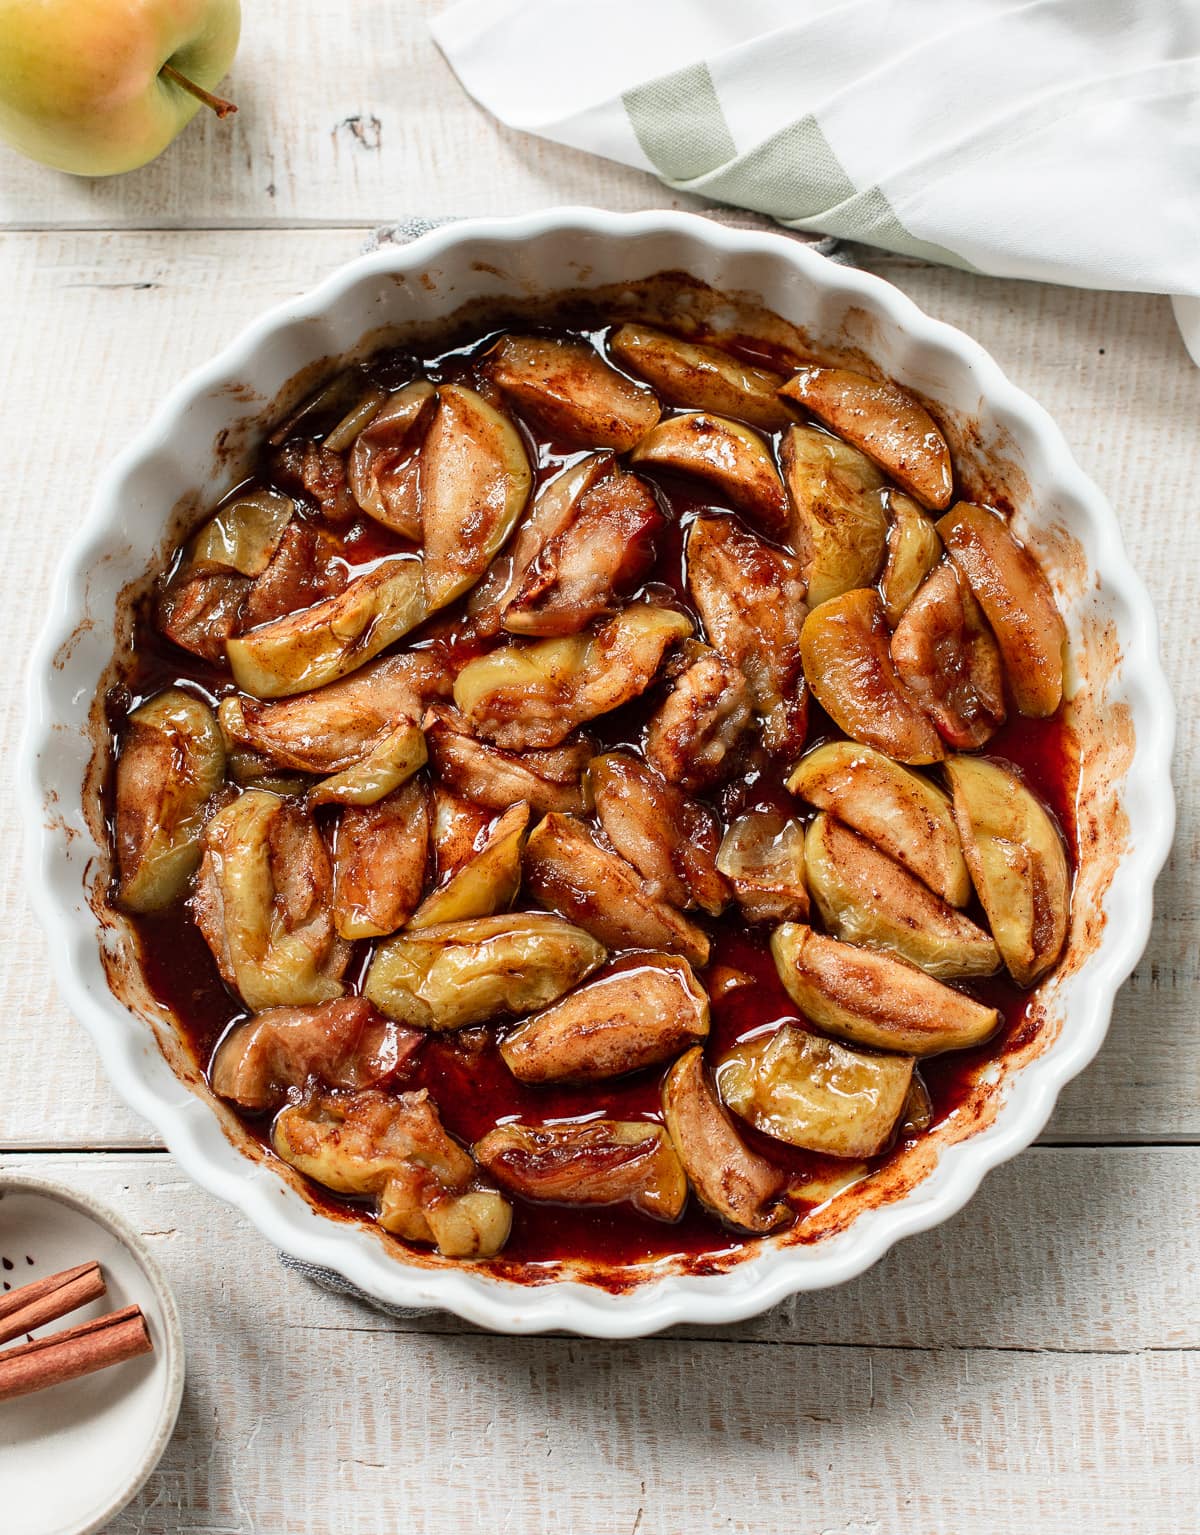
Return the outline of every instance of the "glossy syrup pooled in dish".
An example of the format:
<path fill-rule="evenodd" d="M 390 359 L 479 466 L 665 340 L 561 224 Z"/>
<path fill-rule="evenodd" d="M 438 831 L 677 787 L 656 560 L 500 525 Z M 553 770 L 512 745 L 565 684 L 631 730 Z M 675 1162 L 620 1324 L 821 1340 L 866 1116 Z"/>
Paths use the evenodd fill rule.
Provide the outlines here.
<path fill-rule="evenodd" d="M 948 450 L 925 410 L 894 386 L 830 368 L 788 369 L 746 347 L 714 351 L 631 326 L 490 334 L 441 354 L 386 353 L 346 373 L 264 442 L 256 472 L 181 549 L 138 615 L 125 681 L 107 699 L 117 756 L 109 797 L 118 878 L 113 896 L 134 926 L 147 983 L 247 1126 L 306 1176 L 320 1201 L 408 1241 L 509 1273 L 572 1258 L 609 1268 L 684 1253 L 694 1271 L 769 1232 L 794 1229 L 839 1186 L 881 1167 L 960 1105 L 983 1064 L 1026 1040 L 1031 987 L 1057 961 L 1067 922 L 1077 770 L 1061 701 L 1062 625 L 1043 577 L 994 511 L 955 500 Z"/>

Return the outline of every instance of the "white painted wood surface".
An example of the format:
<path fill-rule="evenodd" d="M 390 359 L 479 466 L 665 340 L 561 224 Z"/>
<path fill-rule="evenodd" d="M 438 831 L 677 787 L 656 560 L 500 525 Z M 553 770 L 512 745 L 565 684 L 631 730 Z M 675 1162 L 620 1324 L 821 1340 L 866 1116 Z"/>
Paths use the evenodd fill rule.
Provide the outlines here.
<path fill-rule="evenodd" d="M 113 1530 L 197 1535 L 462 1530 L 837 1532 L 841 1535 L 1014 1530 L 1093 1535 L 1185 1535 L 1200 1523 L 1200 1068 L 1194 611 L 1200 542 L 1193 504 L 1200 473 L 1200 372 L 1188 364 L 1164 300 L 989 281 L 876 254 L 867 261 L 933 312 L 972 333 L 1058 418 L 1083 464 L 1110 494 L 1162 620 L 1167 667 L 1181 707 L 1177 849 L 1158 889 L 1155 930 L 1098 1062 L 1066 1092 L 1040 1146 L 997 1174 L 956 1221 L 899 1249 L 855 1285 L 791 1302 L 754 1323 L 629 1345 L 489 1338 L 444 1317 L 399 1324 L 290 1275 L 243 1221 L 192 1187 L 103 1080 L 89 1042 L 57 1000 L 24 894 L 11 790 L 0 791 L 0 836 L 11 855 L 0 893 L 0 1168 L 41 1171 L 106 1197 L 151 1236 L 177 1289 L 189 1337 L 190 1379 L 180 1428 L 159 1471 Z M 0 525 L 0 635 L 11 663 L 0 680 L 0 737 L 12 755 L 23 706 L 19 675 L 57 555 L 103 462 L 135 432 L 166 388 L 268 304 L 301 290 L 362 248 L 374 226 L 407 214 L 506 212 L 571 200 L 618 208 L 683 204 L 649 178 L 500 129 L 464 97 L 423 30 L 431 3 L 251 5 L 231 91 L 242 107 L 232 132 L 199 122 L 153 167 L 100 185 L 53 176 L 0 149 L 0 395 L 6 503 Z"/>

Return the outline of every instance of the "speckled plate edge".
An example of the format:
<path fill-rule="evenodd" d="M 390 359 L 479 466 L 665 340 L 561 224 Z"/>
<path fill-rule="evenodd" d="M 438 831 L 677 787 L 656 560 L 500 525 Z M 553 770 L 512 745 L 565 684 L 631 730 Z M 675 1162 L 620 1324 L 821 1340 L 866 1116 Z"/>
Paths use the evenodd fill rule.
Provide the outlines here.
<path fill-rule="evenodd" d="M 37 1194 L 74 1208 L 109 1231 L 135 1258 L 153 1290 L 162 1318 L 162 1338 L 155 1343 L 163 1358 L 167 1375 L 166 1391 L 153 1436 L 136 1470 L 87 1524 L 78 1527 L 74 1535 L 95 1535 L 132 1501 L 158 1465 L 172 1437 L 181 1407 L 186 1374 L 183 1330 L 175 1297 L 161 1268 L 141 1237 L 118 1215 L 90 1195 L 35 1175 L 0 1172 L 0 1195 L 9 1191 Z"/>
<path fill-rule="evenodd" d="M 432 232 L 404 247 L 386 247 L 341 268 L 309 293 L 271 309 L 169 394 L 144 432 L 109 468 L 57 574 L 48 618 L 32 657 L 19 787 L 31 899 L 49 934 L 54 975 L 69 1008 L 91 1033 L 118 1093 L 158 1130 L 183 1167 L 196 1181 L 243 1212 L 276 1246 L 304 1261 L 333 1270 L 367 1293 L 391 1305 L 445 1309 L 482 1326 L 514 1333 L 561 1329 L 602 1337 L 638 1337 L 679 1322 L 720 1324 L 754 1315 L 793 1293 L 842 1283 L 869 1268 L 897 1241 L 941 1223 L 966 1205 L 987 1172 L 1031 1143 L 1046 1124 L 1061 1088 L 1093 1059 L 1107 1032 L 1115 994 L 1143 951 L 1150 930 L 1153 884 L 1172 843 L 1175 805 L 1169 776 L 1175 711 L 1159 660 L 1156 618 L 1147 592 L 1127 561 L 1115 513 L 1078 467 L 1054 421 L 970 337 L 927 315 L 901 292 L 879 277 L 834 264 L 781 235 L 728 229 L 693 215 L 662 212 L 626 214 L 565 207 L 505 220 L 468 220 Z M 55 782 L 55 739 L 71 690 L 95 689 L 96 672 L 78 663 L 80 619 L 90 618 L 88 582 L 124 531 L 124 498 L 134 475 L 190 429 L 197 404 L 253 374 L 252 362 L 300 328 L 316 327 L 363 278 L 388 277 L 405 289 L 408 280 L 487 245 L 516 251 L 529 268 L 542 242 L 566 239 L 585 251 L 589 242 L 640 241 L 671 248 L 684 271 L 688 244 L 728 263 L 723 287 L 754 289 L 755 279 L 738 274 L 782 262 L 831 303 L 857 306 L 912 346 L 955 359 L 994 415 L 1041 457 L 1044 478 L 1071 509 L 1069 532 L 1087 551 L 1090 579 L 1105 598 L 1120 643 L 1121 699 L 1132 723 L 1136 746 L 1118 791 L 1128 826 L 1127 844 L 1105 896 L 1103 933 L 1070 982 L 1070 1027 L 1014 1077 L 991 1124 L 943 1151 L 935 1168 L 902 1198 L 859 1215 L 846 1229 L 813 1246 L 771 1246 L 720 1275 L 664 1273 L 620 1294 L 568 1280 L 531 1287 L 475 1271 L 413 1267 L 353 1226 L 324 1219 L 265 1164 L 249 1162 L 230 1142 L 210 1106 L 174 1076 L 145 1025 L 113 998 L 98 956 L 96 926 L 69 843 L 87 830 L 66 782 Z"/>

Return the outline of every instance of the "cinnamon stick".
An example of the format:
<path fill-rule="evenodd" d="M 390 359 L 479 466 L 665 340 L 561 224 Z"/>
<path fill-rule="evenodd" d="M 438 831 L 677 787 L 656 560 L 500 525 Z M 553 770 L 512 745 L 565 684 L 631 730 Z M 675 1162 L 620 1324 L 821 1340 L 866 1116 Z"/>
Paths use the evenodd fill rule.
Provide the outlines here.
<path fill-rule="evenodd" d="M 0 1345 L 62 1316 L 106 1294 L 106 1284 L 98 1262 L 92 1261 L 33 1282 L 0 1296 Z"/>
<path fill-rule="evenodd" d="M 30 1343 L 0 1352 L 0 1401 L 5 1400 L 80 1377 L 151 1351 L 153 1346 L 141 1308 L 134 1305 Z"/>

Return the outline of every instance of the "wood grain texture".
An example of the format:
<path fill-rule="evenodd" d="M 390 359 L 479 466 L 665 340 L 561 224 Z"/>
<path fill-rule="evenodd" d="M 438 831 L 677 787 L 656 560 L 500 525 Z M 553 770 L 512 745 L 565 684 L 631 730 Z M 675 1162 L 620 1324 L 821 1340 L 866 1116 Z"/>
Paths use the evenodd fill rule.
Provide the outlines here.
<path fill-rule="evenodd" d="M 282 1269 L 265 1241 L 187 1182 L 163 1154 L 2 1157 L 2 1171 L 34 1170 L 113 1202 L 146 1237 L 176 1290 L 186 1324 L 189 1376 L 179 1429 L 158 1472 L 113 1529 L 121 1535 L 272 1531 L 377 1535 L 381 1530 L 598 1531 L 912 1532 L 1017 1530 L 1182 1535 L 1195 1508 L 1200 1426 L 1189 1406 L 1200 1383 L 1200 1228 L 1177 1217 L 1195 1204 L 1200 1152 L 1191 1148 L 1106 1150 L 1040 1148 L 993 1174 L 970 1209 L 930 1235 L 896 1248 L 871 1272 L 842 1288 L 793 1300 L 751 1323 L 713 1331 L 681 1329 L 640 1345 L 489 1337 L 446 1317 L 393 1321 Z"/>
<path fill-rule="evenodd" d="M 1165 300 L 985 280 L 877 256 L 872 263 L 934 313 L 971 332 L 1059 419 L 1081 462 L 1115 501 L 1135 563 L 1149 584 L 1163 625 L 1167 670 L 1183 706 L 1177 766 L 1181 826 L 1175 852 L 1159 888 L 1154 933 L 1146 957 L 1118 1002 L 1112 1034 L 1095 1066 L 1067 1091 L 1046 1136 L 1059 1141 L 1185 1141 L 1200 1138 L 1200 1039 L 1193 1025 L 1198 976 L 1196 863 L 1197 735 L 1189 644 L 1197 535 L 1186 510 L 1200 474 L 1200 372 L 1187 363 Z M 363 247 L 368 229 L 118 233 L 52 232 L 9 234 L 0 244 L 0 292 L 10 295 L 8 336 L 0 358 L 0 388 L 6 407 L 7 514 L 0 527 L 6 586 L 0 630 L 10 654 L 21 654 L 40 617 L 58 549 L 76 521 L 102 464 L 137 431 L 168 387 L 268 305 L 305 288 Z M 33 934 L 19 882 L 0 887 L 0 922 L 14 953 L 0 978 L 13 1048 L 0 1054 L 0 1146 L 70 1146 L 85 1137 L 96 1146 L 153 1145 L 152 1134 L 117 1104 L 84 1037 L 54 998 L 43 947 Z M 10 672 L 0 684 L 0 733 L 13 744 L 24 706 L 19 677 Z M 18 832 L 8 791 L 0 802 L 0 834 L 14 847 Z M 70 359 L 66 373 L 44 367 L 46 358 Z M 69 1100 L 58 1085 L 66 1078 L 75 1084 Z"/>

